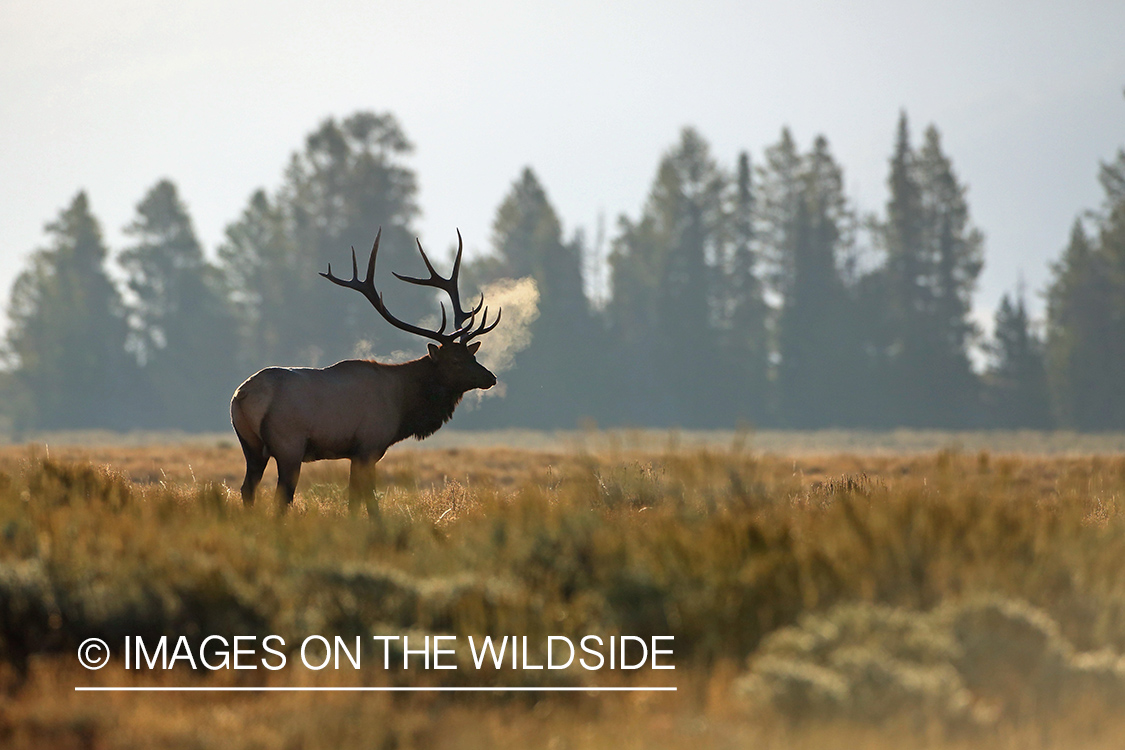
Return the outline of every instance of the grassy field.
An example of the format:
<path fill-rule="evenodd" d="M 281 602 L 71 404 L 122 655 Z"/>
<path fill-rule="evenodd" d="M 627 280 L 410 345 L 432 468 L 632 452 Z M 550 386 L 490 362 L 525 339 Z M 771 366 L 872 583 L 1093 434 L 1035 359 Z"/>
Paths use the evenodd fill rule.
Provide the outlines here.
<path fill-rule="evenodd" d="M 11 748 L 816 747 L 1118 747 L 1125 728 L 1125 527 L 1125 466 L 1120 436 L 904 433 L 892 434 L 503 433 L 484 436 L 452 432 L 439 442 L 398 446 L 381 462 L 381 519 L 347 511 L 345 462 L 306 464 L 294 509 L 280 515 L 266 490 L 249 510 L 236 498 L 243 462 L 230 437 L 53 435 L 49 442 L 0 447 L 0 744 Z M 589 636 L 674 636 L 673 671 L 474 669 L 462 644 L 470 636 L 528 635 L 531 663 L 542 663 L 547 636 Z M 118 653 L 105 670 L 87 671 L 75 659 L 79 642 L 99 636 L 117 650 L 127 636 L 185 638 L 192 647 L 209 634 L 284 638 L 289 667 L 281 670 L 125 670 Z M 309 633 L 370 641 L 372 635 L 457 636 L 456 671 L 384 669 L 381 658 L 365 660 L 362 668 L 316 671 L 297 667 L 299 643 Z M 633 687 L 676 686 L 675 693 L 76 693 L 76 686 L 412 686 Z"/>

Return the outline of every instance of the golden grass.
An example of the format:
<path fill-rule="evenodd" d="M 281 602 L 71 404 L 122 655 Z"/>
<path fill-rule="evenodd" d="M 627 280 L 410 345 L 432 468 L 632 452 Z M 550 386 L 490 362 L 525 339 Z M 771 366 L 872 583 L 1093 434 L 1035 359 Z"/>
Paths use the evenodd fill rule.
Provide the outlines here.
<path fill-rule="evenodd" d="M 1034 456 L 962 450 L 772 455 L 746 449 L 736 437 L 704 447 L 671 438 L 656 444 L 602 436 L 534 451 L 508 447 L 396 448 L 380 465 L 382 523 L 346 512 L 346 462 L 306 465 L 293 512 L 277 514 L 266 482 L 255 507 L 245 510 L 236 496 L 243 463 L 237 447 L 221 443 L 0 447 L 0 682 L 0 746 L 17 748 L 280 747 L 977 747 L 1117 747 L 1125 722 L 1116 693 L 1119 655 L 1125 651 L 1125 524 L 1125 458 L 1113 455 Z M 675 671 L 533 673 L 465 670 L 423 674 L 365 666 L 359 673 L 127 673 L 115 663 L 97 673 L 80 669 L 73 654 L 78 641 L 95 635 L 117 643 L 125 635 L 282 634 L 290 645 L 309 633 L 349 636 L 407 632 L 417 634 L 567 635 L 675 635 Z M 294 684 L 300 679 L 323 685 L 634 685 L 675 684 L 675 694 L 388 695 L 384 694 L 87 694 L 72 691 L 78 684 Z M 999 689 L 971 670 L 964 653 L 999 653 L 1020 629 L 1002 618 L 953 616 L 986 597 L 1050 634 L 1038 660 L 1003 661 L 985 671 L 1056 669 L 1059 679 L 1018 680 Z M 812 692 L 777 692 L 815 669 L 830 670 L 847 683 L 837 710 L 799 708 Z M 938 685 L 899 711 L 885 707 L 896 678 L 908 686 Z M 902 633 L 946 645 L 922 651 L 894 645 Z M 863 639 L 810 636 L 866 622 Z"/>

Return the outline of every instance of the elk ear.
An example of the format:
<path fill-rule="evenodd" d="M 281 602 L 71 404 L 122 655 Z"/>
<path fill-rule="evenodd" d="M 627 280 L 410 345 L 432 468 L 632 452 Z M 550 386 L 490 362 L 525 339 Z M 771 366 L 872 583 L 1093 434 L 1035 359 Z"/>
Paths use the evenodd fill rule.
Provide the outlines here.
<path fill-rule="evenodd" d="M 429 356 L 432 360 L 436 361 L 438 359 L 439 347 L 431 342 L 428 346 L 428 350 Z"/>
<path fill-rule="evenodd" d="M 468 345 L 467 350 L 470 355 L 475 355 L 481 344 L 482 343 L 478 341 Z"/>

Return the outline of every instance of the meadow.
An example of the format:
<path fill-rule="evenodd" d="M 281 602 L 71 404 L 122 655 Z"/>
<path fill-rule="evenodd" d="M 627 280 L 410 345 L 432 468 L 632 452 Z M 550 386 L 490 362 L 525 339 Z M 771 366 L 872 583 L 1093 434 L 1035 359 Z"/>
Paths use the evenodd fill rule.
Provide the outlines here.
<path fill-rule="evenodd" d="M 231 437 L 63 435 L 0 447 L 0 744 L 10 748 L 832 747 L 1118 747 L 1125 728 L 1125 460 L 1122 436 L 907 433 L 449 433 L 398 446 L 380 463 L 380 515 L 347 510 L 345 461 L 305 465 L 295 507 L 282 515 L 272 502 L 270 473 L 253 508 L 237 499 L 243 460 Z M 381 662 L 337 670 L 126 670 L 118 657 L 98 672 L 80 667 L 77 644 L 96 636 L 116 647 L 127 636 L 186 638 L 281 635 L 291 662 L 304 634 L 366 638 L 382 634 L 478 636 L 528 635 L 533 662 L 549 636 L 674 636 L 673 671 L 471 669 L 463 647 L 450 658 L 463 668 L 449 671 L 384 669 Z M 372 693 L 75 693 L 80 686 L 677 687 L 676 692 Z"/>

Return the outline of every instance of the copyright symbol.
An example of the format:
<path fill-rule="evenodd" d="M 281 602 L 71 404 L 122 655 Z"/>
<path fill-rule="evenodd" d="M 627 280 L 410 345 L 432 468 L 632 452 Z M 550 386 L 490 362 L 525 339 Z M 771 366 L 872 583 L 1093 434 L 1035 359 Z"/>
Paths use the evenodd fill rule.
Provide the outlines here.
<path fill-rule="evenodd" d="M 95 670 L 99 669 L 107 664 L 110 658 L 110 652 L 108 646 L 105 641 L 97 638 L 89 638 L 82 642 L 78 649 L 78 658 L 81 665 L 89 670 Z"/>

